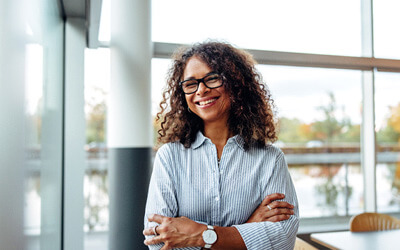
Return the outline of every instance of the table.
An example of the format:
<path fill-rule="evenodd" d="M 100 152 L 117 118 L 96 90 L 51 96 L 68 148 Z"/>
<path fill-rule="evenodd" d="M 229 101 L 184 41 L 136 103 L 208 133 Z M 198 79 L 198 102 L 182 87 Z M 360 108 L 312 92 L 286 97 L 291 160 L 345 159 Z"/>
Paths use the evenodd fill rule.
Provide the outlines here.
<path fill-rule="evenodd" d="M 316 242 L 331 249 L 356 250 L 398 250 L 400 249 L 400 230 L 388 230 L 384 231 L 360 232 L 353 232 L 347 231 L 341 232 L 315 233 L 311 234 L 311 240 Z"/>

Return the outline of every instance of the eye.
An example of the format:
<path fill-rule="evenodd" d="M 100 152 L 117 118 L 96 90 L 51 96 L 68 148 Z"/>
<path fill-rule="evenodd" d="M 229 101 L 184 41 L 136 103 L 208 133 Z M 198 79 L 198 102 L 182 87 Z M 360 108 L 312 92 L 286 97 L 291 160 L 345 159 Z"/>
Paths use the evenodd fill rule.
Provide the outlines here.
<path fill-rule="evenodd" d="M 211 75 L 206 78 L 205 81 L 208 82 L 212 83 L 217 81 L 220 80 L 220 76 L 217 74 L 213 75 Z"/>
<path fill-rule="evenodd" d="M 193 88 L 197 86 L 197 81 L 192 81 L 190 80 L 185 82 L 181 85 L 185 88 Z"/>

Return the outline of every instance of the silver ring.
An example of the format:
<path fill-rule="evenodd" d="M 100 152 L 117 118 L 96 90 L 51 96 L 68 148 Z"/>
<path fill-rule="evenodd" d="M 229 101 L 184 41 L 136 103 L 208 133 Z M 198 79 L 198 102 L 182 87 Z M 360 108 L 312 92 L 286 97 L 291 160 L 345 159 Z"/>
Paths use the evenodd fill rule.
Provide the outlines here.
<path fill-rule="evenodd" d="M 269 210 L 273 210 L 272 209 L 268 204 L 267 207 Z"/>
<path fill-rule="evenodd" d="M 156 228 L 159 226 L 157 225 L 158 226 L 153 227 L 153 231 L 154 235 L 157 235 L 155 236 L 159 235 L 156 230 Z"/>

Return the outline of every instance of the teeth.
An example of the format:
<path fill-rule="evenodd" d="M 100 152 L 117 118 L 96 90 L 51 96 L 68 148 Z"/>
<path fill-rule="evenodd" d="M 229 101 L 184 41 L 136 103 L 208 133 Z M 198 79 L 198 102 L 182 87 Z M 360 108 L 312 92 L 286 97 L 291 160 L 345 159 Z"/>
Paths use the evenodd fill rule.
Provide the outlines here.
<path fill-rule="evenodd" d="M 212 99 L 210 99 L 206 101 L 199 102 L 200 105 L 202 106 L 210 103 L 216 100 L 216 98 Z"/>

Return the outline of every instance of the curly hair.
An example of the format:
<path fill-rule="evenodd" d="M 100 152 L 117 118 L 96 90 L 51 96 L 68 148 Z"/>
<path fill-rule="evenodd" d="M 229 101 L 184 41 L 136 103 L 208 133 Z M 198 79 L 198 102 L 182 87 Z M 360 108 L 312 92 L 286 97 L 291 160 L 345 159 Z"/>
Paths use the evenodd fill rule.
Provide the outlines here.
<path fill-rule="evenodd" d="M 156 122 L 161 122 L 161 127 L 158 131 L 158 143 L 165 143 L 178 141 L 186 147 L 190 147 L 195 140 L 198 131 L 203 131 L 203 120 L 188 110 L 188 106 L 185 99 L 185 95 L 178 83 L 183 80 L 184 71 L 188 61 L 191 57 L 196 56 L 209 66 L 212 70 L 220 74 L 223 82 L 224 87 L 231 99 L 231 104 L 227 126 L 232 134 L 242 136 L 244 143 L 244 148 L 247 150 L 251 145 L 260 146 L 264 146 L 277 140 L 276 129 L 276 122 L 274 118 L 275 108 L 270 92 L 267 87 L 263 82 L 262 78 L 255 67 L 256 63 L 250 54 L 242 50 L 238 49 L 227 43 L 212 41 L 194 44 L 193 46 L 181 48 L 174 53 L 172 66 L 170 67 L 167 78 L 167 86 L 163 93 L 163 99 L 160 104 L 161 111 L 156 115 Z"/>

